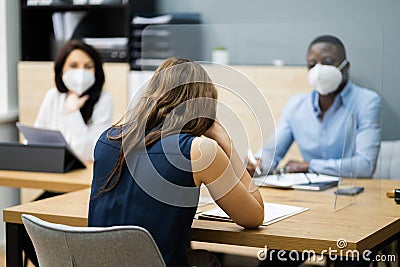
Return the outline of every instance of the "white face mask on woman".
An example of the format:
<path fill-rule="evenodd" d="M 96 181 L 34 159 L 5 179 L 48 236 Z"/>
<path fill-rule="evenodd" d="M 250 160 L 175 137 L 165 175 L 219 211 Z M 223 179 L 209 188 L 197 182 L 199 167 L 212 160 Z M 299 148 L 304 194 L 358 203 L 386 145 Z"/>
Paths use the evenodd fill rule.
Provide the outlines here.
<path fill-rule="evenodd" d="M 330 65 L 326 65 L 316 64 L 313 68 L 309 70 L 308 75 L 308 79 L 310 84 L 319 94 L 323 95 L 327 95 L 337 90 L 338 86 L 339 86 L 343 79 L 343 74 L 342 76 L 341 70 L 348 62 L 346 59 L 337 67 Z"/>
<path fill-rule="evenodd" d="M 67 71 L 63 74 L 62 79 L 64 83 L 67 88 L 75 93 L 79 96 L 88 89 L 95 83 L 95 76 L 93 72 L 85 69 L 72 69 Z"/>

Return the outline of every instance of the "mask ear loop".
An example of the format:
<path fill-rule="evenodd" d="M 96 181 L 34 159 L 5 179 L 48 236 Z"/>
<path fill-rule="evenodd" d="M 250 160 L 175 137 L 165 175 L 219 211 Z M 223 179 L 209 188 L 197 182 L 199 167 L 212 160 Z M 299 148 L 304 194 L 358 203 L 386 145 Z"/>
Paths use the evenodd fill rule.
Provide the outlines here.
<path fill-rule="evenodd" d="M 337 67 L 340 71 L 341 70 L 344 69 L 342 68 L 346 66 L 348 62 L 347 59 L 344 59 L 341 64 Z"/>

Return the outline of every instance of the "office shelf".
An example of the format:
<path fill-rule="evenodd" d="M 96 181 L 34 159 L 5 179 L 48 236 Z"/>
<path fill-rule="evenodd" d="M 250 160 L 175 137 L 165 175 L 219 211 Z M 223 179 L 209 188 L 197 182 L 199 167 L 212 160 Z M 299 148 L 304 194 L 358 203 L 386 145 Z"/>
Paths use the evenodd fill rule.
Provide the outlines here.
<path fill-rule="evenodd" d="M 130 42 L 131 56 L 131 70 L 155 70 L 162 61 L 167 58 L 173 56 L 182 57 L 194 60 L 201 60 L 201 37 L 199 31 L 187 32 L 182 32 L 173 27 L 176 25 L 193 25 L 201 23 L 201 17 L 199 13 L 176 13 L 170 14 L 170 21 L 163 23 L 132 23 L 132 29 Z M 150 17 L 146 16 L 140 16 L 150 19 L 158 16 L 154 15 Z"/>
<path fill-rule="evenodd" d="M 46 10 L 61 11 L 76 11 L 83 10 L 110 9 L 116 9 L 125 8 L 127 4 L 107 4 L 103 5 L 63 5 L 33 6 L 26 6 L 26 5 L 21 7 L 21 10 L 26 11 Z"/>
<path fill-rule="evenodd" d="M 77 24 L 66 38 L 67 39 L 100 38 L 125 38 L 130 39 L 132 17 L 137 13 L 154 13 L 154 0 L 132 0 L 125 4 L 73 5 L 74 4 L 32 5 L 27 6 L 27 0 L 20 0 L 21 38 L 21 60 L 28 61 L 52 61 L 54 58 L 63 42 L 65 42 L 64 38 L 55 38 L 53 19 L 53 14 L 57 13 L 62 14 L 68 13 L 73 15 L 77 12 L 85 12 L 83 16 Z M 126 46 L 122 52 L 121 47 L 115 48 L 108 48 L 103 50 L 99 49 L 102 54 L 105 61 L 129 62 L 130 47 L 127 41 Z M 112 58 L 110 55 L 116 52 L 120 55 L 124 54 L 127 57 L 116 57 Z"/>

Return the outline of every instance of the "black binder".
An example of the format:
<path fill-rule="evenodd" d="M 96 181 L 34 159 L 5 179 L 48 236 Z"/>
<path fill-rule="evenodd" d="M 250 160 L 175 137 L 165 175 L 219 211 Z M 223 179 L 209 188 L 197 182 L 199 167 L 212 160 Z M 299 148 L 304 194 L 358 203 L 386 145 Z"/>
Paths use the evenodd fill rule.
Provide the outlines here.
<path fill-rule="evenodd" d="M 33 171 L 42 172 L 48 172 L 63 173 L 74 169 L 87 168 L 84 164 L 68 150 L 66 146 L 58 144 L 30 144 L 26 145 L 18 143 L 0 143 L 0 169 L 5 170 Z"/>
<path fill-rule="evenodd" d="M 314 183 L 304 184 L 293 185 L 292 188 L 295 189 L 301 190 L 316 191 L 321 191 L 334 187 L 338 185 L 338 181 L 329 181 L 327 182 L 318 182 Z"/>

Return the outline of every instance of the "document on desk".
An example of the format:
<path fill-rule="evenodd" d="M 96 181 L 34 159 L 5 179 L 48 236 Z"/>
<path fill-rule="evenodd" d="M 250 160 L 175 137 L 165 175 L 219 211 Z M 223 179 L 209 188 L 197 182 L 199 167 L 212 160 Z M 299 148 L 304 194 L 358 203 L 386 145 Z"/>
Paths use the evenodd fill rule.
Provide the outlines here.
<path fill-rule="evenodd" d="M 284 219 L 300 213 L 308 210 L 308 208 L 296 206 L 282 204 L 274 203 L 270 203 L 264 202 L 264 221 L 262 225 L 266 226 Z M 213 209 L 200 213 L 198 217 L 200 219 L 208 219 L 213 220 L 228 221 L 233 222 L 229 217 L 221 208 L 218 207 Z"/>
<path fill-rule="evenodd" d="M 310 185 L 318 185 L 318 189 L 319 188 L 327 189 L 323 186 L 330 187 L 335 186 L 339 182 L 340 178 L 336 176 L 332 176 L 312 173 L 286 173 L 288 174 L 262 176 L 253 178 L 253 180 L 257 186 L 276 187 L 281 188 L 308 189 L 305 187 L 310 187 L 309 190 L 313 190 Z"/>

